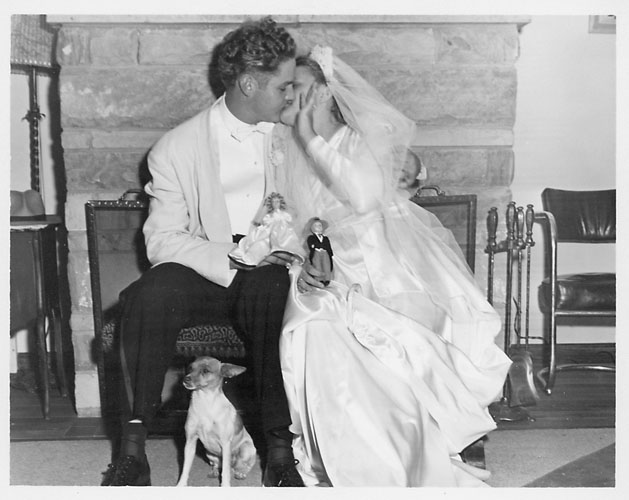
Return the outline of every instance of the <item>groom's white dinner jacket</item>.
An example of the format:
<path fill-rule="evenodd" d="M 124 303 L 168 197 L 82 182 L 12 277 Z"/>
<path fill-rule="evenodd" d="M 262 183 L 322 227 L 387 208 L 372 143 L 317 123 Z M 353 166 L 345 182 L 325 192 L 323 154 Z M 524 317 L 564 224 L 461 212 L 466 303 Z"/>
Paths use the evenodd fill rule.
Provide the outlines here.
<path fill-rule="evenodd" d="M 223 126 L 219 115 L 221 98 L 211 106 L 165 134 L 152 148 L 147 159 L 152 179 L 144 189 L 150 197 L 149 215 L 143 229 L 149 260 L 153 266 L 168 262 L 178 263 L 193 269 L 203 277 L 222 286 L 229 286 L 236 271 L 229 269 L 228 253 L 233 247 L 231 227 L 220 177 L 220 168 L 230 168 L 230 165 L 220 166 L 216 128 Z M 272 190 L 269 172 L 268 152 L 271 142 L 271 133 L 266 133 L 264 140 L 264 164 L 266 183 L 265 192 Z"/>

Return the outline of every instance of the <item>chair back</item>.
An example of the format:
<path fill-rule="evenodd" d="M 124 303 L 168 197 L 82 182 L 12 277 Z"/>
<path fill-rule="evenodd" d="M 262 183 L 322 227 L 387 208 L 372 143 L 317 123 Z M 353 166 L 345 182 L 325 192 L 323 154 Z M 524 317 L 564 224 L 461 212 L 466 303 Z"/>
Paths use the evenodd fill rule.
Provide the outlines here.
<path fill-rule="evenodd" d="M 438 193 L 434 196 L 425 196 L 415 195 L 410 200 L 430 212 L 438 218 L 442 225 L 451 231 L 462 252 L 471 271 L 474 272 L 475 268 L 476 244 L 476 226 L 477 198 L 476 194 L 458 195 L 448 195 L 437 186 L 423 186 L 420 191 L 433 189 Z"/>
<path fill-rule="evenodd" d="M 120 292 L 150 267 L 146 254 L 142 232 L 142 227 L 148 212 L 148 201 L 140 194 L 136 199 L 132 196 L 135 192 L 131 190 L 126 192 L 117 200 L 91 200 L 86 203 L 86 223 L 93 310 L 96 332 L 100 332 L 105 324 L 118 315 L 118 297 Z"/>
<path fill-rule="evenodd" d="M 542 193 L 542 202 L 544 210 L 553 214 L 556 222 L 558 241 L 567 242 L 594 243 L 616 242 L 616 189 L 591 191 L 575 191 L 546 188 Z"/>

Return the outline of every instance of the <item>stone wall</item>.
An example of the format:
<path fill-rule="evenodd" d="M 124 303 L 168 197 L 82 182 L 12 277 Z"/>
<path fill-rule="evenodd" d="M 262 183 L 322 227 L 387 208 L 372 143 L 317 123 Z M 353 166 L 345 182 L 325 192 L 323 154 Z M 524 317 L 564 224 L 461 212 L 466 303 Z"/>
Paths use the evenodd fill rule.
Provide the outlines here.
<path fill-rule="evenodd" d="M 96 369 L 90 352 L 94 336 L 89 281 L 84 204 L 89 199 L 116 199 L 127 189 L 141 186 L 147 180 L 141 166 L 148 149 L 164 133 L 215 100 L 208 83 L 208 60 L 214 45 L 243 19 L 239 16 L 48 16 L 48 21 L 60 26 L 56 57 L 61 67 L 60 84 L 64 155 L 67 183 L 66 223 L 69 233 L 69 267 L 72 301 L 72 326 L 76 365 L 76 403 L 80 417 L 100 414 Z M 301 52 L 320 42 L 334 47 L 338 55 L 376 86 L 392 103 L 418 123 L 418 133 L 413 145 L 428 166 L 429 180 L 451 194 L 474 193 L 478 194 L 477 279 L 484 288 L 486 277 L 484 216 L 491 205 L 505 206 L 510 197 L 509 186 L 513 177 L 513 132 L 517 85 L 516 62 L 519 51 L 519 28 L 529 20 L 521 17 L 435 16 L 389 17 L 375 16 L 275 16 L 294 34 Z"/>

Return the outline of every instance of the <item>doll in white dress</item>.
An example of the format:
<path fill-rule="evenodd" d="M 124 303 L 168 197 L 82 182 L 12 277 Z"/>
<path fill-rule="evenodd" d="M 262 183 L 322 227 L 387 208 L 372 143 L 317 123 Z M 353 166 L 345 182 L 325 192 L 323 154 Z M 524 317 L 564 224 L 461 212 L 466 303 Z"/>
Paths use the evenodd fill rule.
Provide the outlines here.
<path fill-rule="evenodd" d="M 237 246 L 228 255 L 239 264 L 254 267 L 260 263 L 265 257 L 274 252 L 284 252 L 292 254 L 296 260 L 303 261 L 304 249 L 293 226 L 293 219 L 287 209 L 285 199 L 280 193 L 272 192 L 265 200 L 266 213 L 260 222 L 253 222 L 247 235 L 239 241 Z"/>

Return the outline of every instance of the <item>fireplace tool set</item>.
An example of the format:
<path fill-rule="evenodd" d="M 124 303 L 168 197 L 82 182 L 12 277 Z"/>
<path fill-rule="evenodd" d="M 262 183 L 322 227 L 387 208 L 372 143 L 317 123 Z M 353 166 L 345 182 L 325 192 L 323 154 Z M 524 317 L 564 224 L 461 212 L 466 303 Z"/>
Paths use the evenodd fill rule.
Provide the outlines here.
<path fill-rule="evenodd" d="M 490 405 L 490 412 L 495 420 L 508 421 L 534 420 L 523 407 L 535 405 L 539 398 L 534 382 L 532 358 L 528 350 L 529 342 L 530 267 L 531 259 L 531 249 L 535 244 L 532 237 L 534 220 L 534 212 L 533 205 L 528 204 L 526 210 L 521 206 L 516 208 L 515 202 L 509 202 L 506 212 L 506 240 L 496 241 L 498 222 L 498 211 L 496 207 L 491 207 L 487 217 L 488 243 L 485 251 L 488 255 L 488 278 L 487 299 L 493 306 L 494 296 L 494 279 L 495 259 L 497 254 L 506 254 L 505 318 L 504 325 L 504 351 L 512 361 L 501 400 Z M 524 332 L 522 328 L 524 314 Z M 510 342 L 515 336 L 515 343 Z M 525 268 L 525 280 L 523 278 Z"/>

